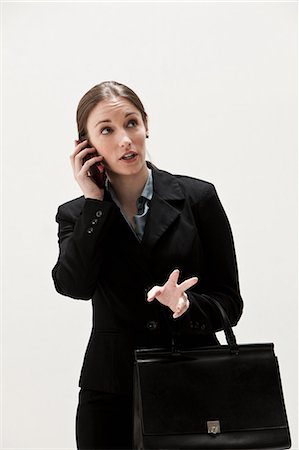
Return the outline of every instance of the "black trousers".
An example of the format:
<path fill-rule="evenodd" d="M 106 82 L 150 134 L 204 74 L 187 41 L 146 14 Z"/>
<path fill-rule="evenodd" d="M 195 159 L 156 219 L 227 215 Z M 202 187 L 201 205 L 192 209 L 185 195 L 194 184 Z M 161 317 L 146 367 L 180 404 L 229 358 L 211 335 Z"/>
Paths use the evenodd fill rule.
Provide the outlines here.
<path fill-rule="evenodd" d="M 133 403 L 131 395 L 119 395 L 81 388 L 79 395 L 79 400 L 76 418 L 76 438 L 78 450 L 118 449 L 132 449 L 133 419 Z"/>

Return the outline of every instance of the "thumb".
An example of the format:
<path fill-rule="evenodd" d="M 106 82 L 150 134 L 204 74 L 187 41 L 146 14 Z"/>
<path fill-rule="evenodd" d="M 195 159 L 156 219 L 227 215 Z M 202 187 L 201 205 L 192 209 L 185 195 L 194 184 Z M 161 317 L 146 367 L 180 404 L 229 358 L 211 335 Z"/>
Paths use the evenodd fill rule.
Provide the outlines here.
<path fill-rule="evenodd" d="M 155 298 L 156 297 L 161 294 L 162 291 L 160 286 L 154 286 L 147 294 L 147 301 L 150 302 L 154 300 Z"/>

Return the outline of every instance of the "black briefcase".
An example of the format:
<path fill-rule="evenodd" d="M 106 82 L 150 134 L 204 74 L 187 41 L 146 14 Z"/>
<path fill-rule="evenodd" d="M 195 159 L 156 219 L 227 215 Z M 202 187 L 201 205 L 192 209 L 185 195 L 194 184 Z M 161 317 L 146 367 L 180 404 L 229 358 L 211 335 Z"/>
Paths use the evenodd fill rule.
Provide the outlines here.
<path fill-rule="evenodd" d="M 168 351 L 161 349 L 136 350 L 135 355 L 134 380 L 134 449 L 228 449 L 266 449 L 279 450 L 291 448 L 291 441 L 284 402 L 277 358 L 274 353 L 273 344 L 261 344 L 237 345 L 233 332 L 223 308 L 217 304 L 222 316 L 227 344 L 181 351 L 175 349 Z"/>

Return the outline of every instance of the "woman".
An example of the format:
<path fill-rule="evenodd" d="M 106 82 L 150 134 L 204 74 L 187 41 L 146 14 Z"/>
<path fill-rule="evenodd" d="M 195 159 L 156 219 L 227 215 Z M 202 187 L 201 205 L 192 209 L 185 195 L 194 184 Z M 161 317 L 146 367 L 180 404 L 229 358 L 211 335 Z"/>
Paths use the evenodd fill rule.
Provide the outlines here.
<path fill-rule="evenodd" d="M 77 110 L 77 122 L 80 141 L 76 141 L 71 160 L 74 175 L 84 195 L 60 206 L 56 218 L 59 225 L 59 258 L 53 270 L 54 284 L 59 293 L 77 299 L 92 299 L 93 313 L 93 327 L 86 352 L 79 382 L 80 389 L 76 423 L 77 449 L 132 448 L 132 386 L 134 349 L 148 347 L 169 347 L 173 335 L 178 346 L 185 348 L 216 344 L 215 331 L 222 329 L 220 318 L 213 306 L 213 298 L 221 303 L 234 326 L 238 322 L 242 309 L 233 239 L 227 218 L 212 184 L 201 180 L 160 170 L 146 160 L 145 140 L 148 136 L 148 118 L 141 101 L 131 89 L 112 80 L 95 86 L 82 97 Z M 105 185 L 100 188 L 92 176 L 95 163 L 106 175 Z"/>

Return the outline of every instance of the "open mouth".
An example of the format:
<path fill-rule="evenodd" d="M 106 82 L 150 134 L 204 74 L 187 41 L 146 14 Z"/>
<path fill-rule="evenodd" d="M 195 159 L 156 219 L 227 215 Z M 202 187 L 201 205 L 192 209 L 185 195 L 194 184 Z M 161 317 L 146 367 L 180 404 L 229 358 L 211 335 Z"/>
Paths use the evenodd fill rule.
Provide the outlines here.
<path fill-rule="evenodd" d="M 125 154 L 121 159 L 127 161 L 127 160 L 131 160 L 135 158 L 137 155 L 137 153 L 133 152 L 129 152 Z"/>

